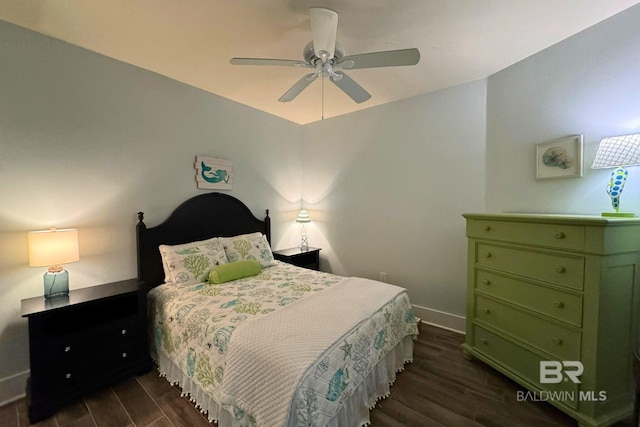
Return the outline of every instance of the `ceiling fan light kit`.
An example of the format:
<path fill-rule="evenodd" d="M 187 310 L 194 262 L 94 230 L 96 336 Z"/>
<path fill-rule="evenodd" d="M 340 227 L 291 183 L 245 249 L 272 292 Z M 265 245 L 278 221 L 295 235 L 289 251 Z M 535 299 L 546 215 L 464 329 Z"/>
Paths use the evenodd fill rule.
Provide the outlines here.
<path fill-rule="evenodd" d="M 305 75 L 277 100 L 281 102 L 289 102 L 296 98 L 303 90 L 319 77 L 326 77 L 352 99 L 355 103 L 363 103 L 372 97 L 366 90 L 342 71 L 336 71 L 335 68 L 348 70 L 370 68 L 414 65 L 419 62 L 420 56 L 418 49 L 413 48 L 369 53 L 345 56 L 342 48 L 336 41 L 338 17 L 337 12 L 324 8 L 315 7 L 309 9 L 313 40 L 306 45 L 303 51 L 304 61 L 277 59 L 255 58 L 231 58 L 230 63 L 234 65 L 248 65 L 289 66 L 316 69 L 313 73 Z"/>

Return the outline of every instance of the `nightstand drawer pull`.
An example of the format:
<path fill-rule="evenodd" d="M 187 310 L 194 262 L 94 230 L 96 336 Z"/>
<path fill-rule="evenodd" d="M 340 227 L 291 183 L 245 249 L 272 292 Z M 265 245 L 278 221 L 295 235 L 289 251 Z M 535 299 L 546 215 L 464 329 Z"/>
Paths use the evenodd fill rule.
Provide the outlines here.
<path fill-rule="evenodd" d="M 490 309 L 486 308 L 483 308 L 480 310 L 486 314 L 490 314 Z"/>
<path fill-rule="evenodd" d="M 554 304 L 557 308 L 564 308 L 564 303 L 561 301 L 555 301 Z"/>
<path fill-rule="evenodd" d="M 70 379 L 71 377 L 71 373 L 67 373 L 65 376 L 66 379 Z"/>
<path fill-rule="evenodd" d="M 561 345 L 563 344 L 563 340 L 562 339 L 557 337 L 553 337 L 552 340 L 553 343 L 557 345 Z"/>
<path fill-rule="evenodd" d="M 484 255 L 485 258 L 491 258 L 491 256 L 492 256 L 490 252 L 486 252 Z"/>
<path fill-rule="evenodd" d="M 558 239 L 564 239 L 566 236 L 564 232 L 558 232 L 556 233 L 555 234 L 555 238 Z"/>
<path fill-rule="evenodd" d="M 71 351 L 71 346 L 67 346 L 64 348 L 64 352 L 67 353 Z"/>
<path fill-rule="evenodd" d="M 486 279 L 482 281 L 482 284 L 486 286 L 489 286 L 491 283 L 491 281 L 487 279 Z"/>
<path fill-rule="evenodd" d="M 488 225 L 486 225 L 483 227 L 484 231 L 490 231 L 491 229 L 492 228 Z"/>
<path fill-rule="evenodd" d="M 121 333 L 122 335 L 126 335 L 127 334 L 127 330 L 126 329 L 122 329 Z"/>
<path fill-rule="evenodd" d="M 127 357 L 127 353 L 125 352 L 122 353 L 122 358 L 126 358 Z"/>
<path fill-rule="evenodd" d="M 564 266 L 560 266 L 556 268 L 556 272 L 561 274 L 566 272 L 566 268 Z"/>
<path fill-rule="evenodd" d="M 488 341 L 484 338 L 481 338 L 482 345 L 483 344 L 488 345 Z"/>

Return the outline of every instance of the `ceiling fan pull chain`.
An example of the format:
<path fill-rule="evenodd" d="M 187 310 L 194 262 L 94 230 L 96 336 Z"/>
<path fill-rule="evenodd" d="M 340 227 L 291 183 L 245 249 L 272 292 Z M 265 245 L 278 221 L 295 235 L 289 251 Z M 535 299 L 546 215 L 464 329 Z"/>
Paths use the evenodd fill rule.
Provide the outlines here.
<path fill-rule="evenodd" d="M 321 79 L 321 120 L 324 120 L 324 78 L 321 73 L 320 77 Z"/>

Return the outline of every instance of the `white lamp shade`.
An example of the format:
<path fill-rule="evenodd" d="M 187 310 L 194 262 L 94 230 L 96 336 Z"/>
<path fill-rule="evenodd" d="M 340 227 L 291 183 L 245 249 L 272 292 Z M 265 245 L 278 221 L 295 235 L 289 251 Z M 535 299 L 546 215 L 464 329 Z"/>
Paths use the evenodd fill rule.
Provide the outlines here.
<path fill-rule="evenodd" d="M 301 223 L 307 223 L 311 222 L 311 220 L 309 214 L 306 210 L 300 210 L 300 211 L 296 219 L 296 222 Z"/>
<path fill-rule="evenodd" d="M 79 260 L 78 233 L 76 229 L 62 229 L 58 230 L 54 228 L 48 230 L 28 232 L 29 266 L 36 267 L 59 265 L 74 262 Z"/>
<path fill-rule="evenodd" d="M 640 165 L 640 134 L 632 134 L 605 138 L 601 141 L 592 166 L 593 169 Z"/>

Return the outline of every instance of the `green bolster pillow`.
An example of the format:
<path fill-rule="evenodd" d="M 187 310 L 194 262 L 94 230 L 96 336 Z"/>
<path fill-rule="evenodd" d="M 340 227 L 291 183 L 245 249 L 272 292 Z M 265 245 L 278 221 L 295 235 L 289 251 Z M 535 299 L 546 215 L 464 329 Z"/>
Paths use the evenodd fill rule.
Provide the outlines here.
<path fill-rule="evenodd" d="M 208 284 L 219 284 L 234 280 L 259 274 L 261 271 L 261 266 L 259 262 L 253 259 L 241 260 L 217 266 L 210 270 Z"/>

